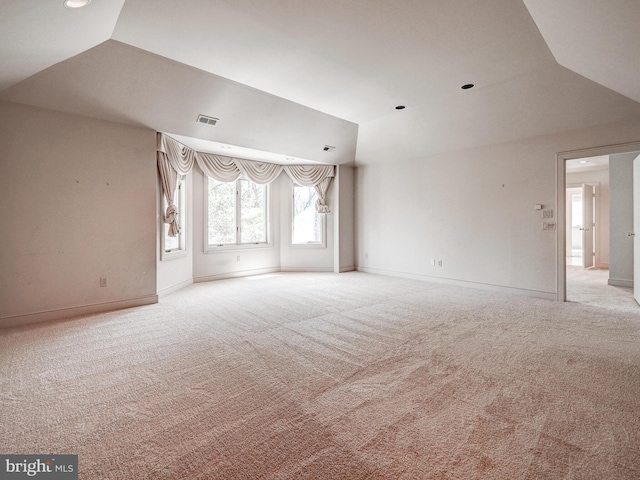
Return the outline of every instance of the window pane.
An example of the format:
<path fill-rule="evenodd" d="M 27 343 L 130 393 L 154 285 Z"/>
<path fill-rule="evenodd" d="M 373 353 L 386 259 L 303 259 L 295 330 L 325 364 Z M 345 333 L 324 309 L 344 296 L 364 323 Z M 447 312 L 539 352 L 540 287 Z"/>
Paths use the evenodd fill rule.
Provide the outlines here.
<path fill-rule="evenodd" d="M 169 236 L 169 231 L 170 225 L 164 222 L 164 248 L 165 252 L 169 252 L 184 249 L 182 240 L 186 226 L 186 223 L 184 219 L 186 219 L 186 204 L 184 182 L 184 177 L 179 177 L 177 183 L 176 190 L 174 191 L 173 200 L 178 210 L 178 221 L 182 228 L 182 232 L 174 237 Z M 168 204 L 163 194 L 163 217 L 166 211 Z"/>
<path fill-rule="evenodd" d="M 241 203 L 240 207 L 241 227 L 241 243 L 263 243 L 267 242 L 267 226 L 266 203 L 266 185 L 259 185 L 247 180 L 240 180 L 240 189 Z"/>
<path fill-rule="evenodd" d="M 236 242 L 235 212 L 235 183 L 222 183 L 209 178 L 208 181 L 208 243 L 211 245 L 227 244 Z"/>
<path fill-rule="evenodd" d="M 164 223 L 165 245 L 165 252 L 170 252 L 174 250 L 178 250 L 180 248 L 179 235 L 174 237 L 169 236 L 169 224 Z"/>
<path fill-rule="evenodd" d="M 322 243 L 322 219 L 321 215 L 317 213 L 316 208 L 317 193 L 313 187 L 294 186 L 293 209 L 293 236 L 292 240 L 293 244 Z"/>

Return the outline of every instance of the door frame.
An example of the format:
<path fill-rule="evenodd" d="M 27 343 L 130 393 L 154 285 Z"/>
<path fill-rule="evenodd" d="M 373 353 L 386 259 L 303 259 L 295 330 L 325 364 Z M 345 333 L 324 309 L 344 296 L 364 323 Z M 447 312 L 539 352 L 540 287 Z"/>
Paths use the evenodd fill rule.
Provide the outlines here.
<path fill-rule="evenodd" d="M 631 142 L 633 143 L 616 144 L 569 151 L 560 152 L 556 154 L 556 210 L 557 214 L 556 237 L 556 300 L 566 302 L 566 261 L 565 257 L 566 245 L 566 161 L 581 158 L 604 155 L 612 155 L 640 151 L 640 142 Z"/>

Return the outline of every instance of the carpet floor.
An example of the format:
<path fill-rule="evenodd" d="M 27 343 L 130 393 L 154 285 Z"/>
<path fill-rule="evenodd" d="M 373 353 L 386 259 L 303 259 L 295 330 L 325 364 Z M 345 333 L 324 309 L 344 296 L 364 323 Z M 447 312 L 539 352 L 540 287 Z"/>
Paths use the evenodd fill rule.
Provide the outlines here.
<path fill-rule="evenodd" d="M 343 274 L 277 274 L 196 284 L 163 298 L 159 304 L 60 322 L 0 330 L 0 452 L 7 454 L 78 454 L 80 479 L 640 479 L 640 309 L 603 307 L 574 302 L 562 303 L 438 284 L 352 272 Z"/>
<path fill-rule="evenodd" d="M 605 269 L 585 269 L 579 266 L 567 266 L 567 301 L 615 310 L 621 312 L 633 312 L 638 311 L 639 306 L 633 297 L 633 288 L 608 285 L 609 274 L 609 270 Z"/>

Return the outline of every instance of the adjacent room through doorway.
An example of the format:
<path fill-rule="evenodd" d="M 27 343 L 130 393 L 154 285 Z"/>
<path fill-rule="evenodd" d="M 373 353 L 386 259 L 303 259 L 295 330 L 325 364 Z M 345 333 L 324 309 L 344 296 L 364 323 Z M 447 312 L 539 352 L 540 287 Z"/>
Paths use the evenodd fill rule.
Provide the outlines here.
<path fill-rule="evenodd" d="M 632 159 L 638 156 L 637 152 L 617 155 L 601 155 L 565 160 L 565 206 L 564 217 L 565 241 L 566 301 L 622 308 L 639 308 L 633 297 L 633 276 L 632 272 L 633 256 L 631 233 L 633 229 L 632 217 L 633 193 L 631 185 L 627 186 L 632 176 L 627 170 L 633 170 Z"/>

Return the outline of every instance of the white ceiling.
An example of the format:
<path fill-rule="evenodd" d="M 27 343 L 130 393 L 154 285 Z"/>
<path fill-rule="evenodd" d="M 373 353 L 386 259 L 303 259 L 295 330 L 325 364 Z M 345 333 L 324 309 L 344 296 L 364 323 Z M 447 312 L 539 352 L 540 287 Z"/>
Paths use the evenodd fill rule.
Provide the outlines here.
<path fill-rule="evenodd" d="M 61 0 L 23 0 L 17 1 L 1 0 L 0 5 L 0 91 L 61 61 L 95 46 L 111 38 L 112 34 L 125 0 L 95 0 L 90 8 L 72 9 L 64 8 Z"/>
<path fill-rule="evenodd" d="M 281 0 L 93 0 L 87 8 L 72 10 L 62 7 L 62 0 L 26 0 L 0 3 L 0 99 L 142 126 L 208 142 L 230 144 L 315 162 L 352 163 L 420 156 L 553 132 L 640 117 L 640 61 L 640 1 L 528 0 L 450 0 L 443 2 L 416 0 L 327 0 L 311 2 Z M 222 119 L 213 130 L 194 123 L 199 112 Z M 337 146 L 332 157 L 321 151 L 324 144 Z M 464 83 L 476 83 L 472 90 L 459 90 Z M 404 111 L 393 110 L 399 104 L 408 106 Z"/>
<path fill-rule="evenodd" d="M 601 156 L 597 156 L 568 160 L 565 163 L 567 173 L 577 173 L 582 172 L 608 169 L 610 160 L 609 155 L 605 155 Z"/>
<path fill-rule="evenodd" d="M 592 80 L 640 103 L 640 0 L 608 0 L 604 1 L 566 0 L 524 0 L 532 16 L 550 48 L 558 63 Z"/>
<path fill-rule="evenodd" d="M 470 82 L 484 86 L 500 82 L 552 64 L 554 60 L 524 5 L 519 1 L 508 0 L 490 1 L 449 0 L 442 2 L 395 0 L 330 0 L 301 2 L 297 0 L 137 0 L 126 3 L 113 35 L 114 39 L 152 52 L 356 123 L 361 123 L 389 114 L 397 104 L 425 105 L 442 97 L 455 94 L 461 85 Z M 150 15 L 150 11 L 163 13 Z"/>

